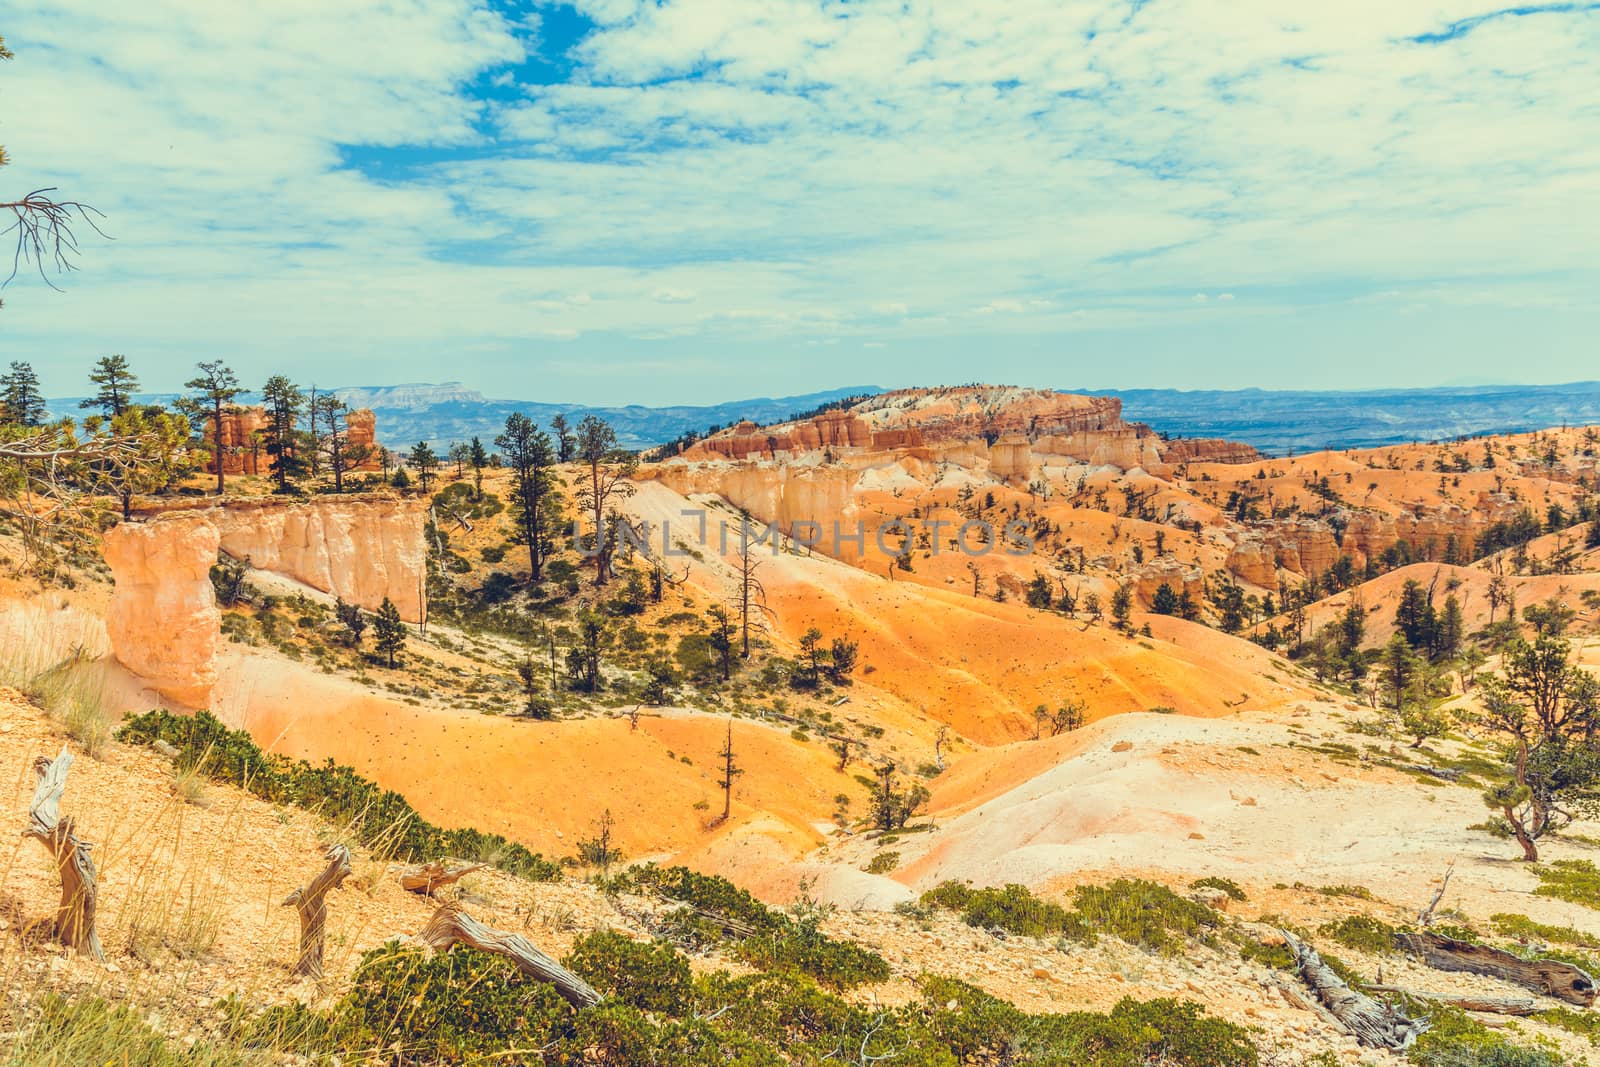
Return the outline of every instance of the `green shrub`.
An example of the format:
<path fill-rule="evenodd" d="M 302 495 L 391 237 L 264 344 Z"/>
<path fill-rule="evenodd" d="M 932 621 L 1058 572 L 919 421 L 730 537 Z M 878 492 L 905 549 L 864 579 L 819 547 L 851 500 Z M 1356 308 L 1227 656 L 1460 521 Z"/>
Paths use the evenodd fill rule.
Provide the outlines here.
<path fill-rule="evenodd" d="M 1321 887 L 1316 890 L 1320 895 L 1332 897 L 1345 897 L 1367 901 L 1372 901 L 1376 899 L 1373 893 L 1368 888 L 1358 885 L 1339 884 Z"/>
<path fill-rule="evenodd" d="M 1600 948 L 1600 935 L 1591 934 L 1572 927 L 1549 925 L 1537 922 L 1524 915 L 1503 913 L 1496 913 L 1489 918 L 1496 931 L 1503 936 L 1522 939 L 1534 939 L 1586 948 Z"/>
<path fill-rule="evenodd" d="M 420 861 L 450 856 L 491 861 L 504 870 L 535 881 L 556 881 L 561 877 L 559 864 L 546 860 L 519 843 L 473 829 L 443 829 L 423 819 L 399 793 L 388 790 L 331 759 L 319 766 L 262 751 L 247 732 L 229 729 L 207 711 L 189 717 L 157 709 L 127 721 L 117 735 L 126 742 L 152 745 L 159 740 L 177 749 L 175 763 L 181 772 L 195 771 L 216 782 L 237 786 L 268 801 L 306 808 L 334 822 L 351 824 L 360 842 L 399 860 Z"/>
<path fill-rule="evenodd" d="M 1209 888 L 1221 890 L 1232 900 L 1238 902 L 1246 902 L 1247 896 L 1240 886 L 1230 879 L 1217 876 L 1207 876 L 1191 882 L 1190 889 Z"/>
<path fill-rule="evenodd" d="M 961 915 L 969 925 L 987 929 L 998 929 L 1021 936 L 1042 937 L 1063 932 L 1072 918 L 1065 909 L 1053 903 L 1039 899 L 1022 885 L 1009 884 L 1000 889 L 984 888 L 973 891 Z"/>
<path fill-rule="evenodd" d="M 1433 1005 L 1428 1012 L 1431 1026 L 1406 1053 L 1409 1060 L 1424 1067 L 1562 1067 L 1564 1061 L 1560 1056 L 1540 1049 L 1516 1045 L 1455 1008 Z"/>
<path fill-rule="evenodd" d="M 1319 931 L 1345 947 L 1378 955 L 1386 955 L 1395 952 L 1394 938 L 1399 931 L 1394 927 L 1374 917 L 1356 914 L 1323 925 Z"/>
<path fill-rule="evenodd" d="M 598 931 L 581 938 L 563 963 L 606 996 L 643 1011 L 679 1015 L 689 1012 L 692 986 L 688 960 L 667 944 L 637 942 L 613 931 Z"/>
<path fill-rule="evenodd" d="M 680 867 L 664 868 L 651 864 L 631 870 L 612 882 L 613 888 L 635 888 L 684 905 L 666 916 L 666 929 L 670 937 L 697 949 L 733 941 L 730 950 L 737 957 L 766 970 L 802 972 L 829 988 L 843 989 L 867 982 L 882 982 L 890 976 L 888 965 L 879 955 L 852 942 L 838 941 L 822 933 L 814 916 L 796 920 L 775 911 L 724 878 L 702 874 Z"/>
<path fill-rule="evenodd" d="M 1551 864 L 1534 867 L 1534 872 L 1540 880 L 1540 886 L 1534 891 L 1536 895 L 1551 897 L 1594 908 L 1600 909 L 1600 872 L 1590 860 L 1558 860 Z"/>
<path fill-rule="evenodd" d="M 1600 1046 L 1600 1016 L 1591 1011 L 1580 1012 L 1558 1007 L 1540 1012 L 1531 1017 L 1536 1020 L 1586 1037 L 1592 1045 Z"/>
<path fill-rule="evenodd" d="M 1078 915 L 1089 930 L 1112 935 L 1130 943 L 1164 953 L 1179 952 L 1188 938 L 1202 938 L 1219 924 L 1220 918 L 1214 910 L 1180 896 L 1164 886 L 1143 879 L 1120 879 L 1103 886 L 1078 886 L 1074 893 L 1074 903 Z"/>
<path fill-rule="evenodd" d="M 923 893 L 920 899 L 923 904 L 958 912 L 963 911 L 971 900 L 974 890 L 966 884 L 955 881 L 947 881 Z"/>
<path fill-rule="evenodd" d="M 900 861 L 900 853 L 896 851 L 886 851 L 875 854 L 865 868 L 866 873 L 881 875 L 888 875 L 898 868 Z"/>

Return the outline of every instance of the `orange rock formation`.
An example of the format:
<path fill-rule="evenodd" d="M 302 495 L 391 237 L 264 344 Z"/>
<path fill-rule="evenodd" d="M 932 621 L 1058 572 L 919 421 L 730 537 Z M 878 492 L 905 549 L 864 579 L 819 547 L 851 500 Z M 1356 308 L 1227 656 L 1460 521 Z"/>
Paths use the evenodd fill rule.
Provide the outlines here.
<path fill-rule="evenodd" d="M 272 473 L 275 468 L 272 456 L 268 453 L 264 433 L 270 422 L 264 406 L 237 407 L 224 413 L 221 426 L 221 452 L 224 474 L 264 475 Z M 345 412 L 346 448 L 354 455 L 358 450 L 366 456 L 353 470 L 376 470 L 380 468 L 375 431 L 376 414 L 369 409 L 357 409 Z M 215 438 L 215 419 L 207 419 L 205 437 L 208 447 Z M 210 457 L 205 468 L 211 473 L 216 473 L 216 457 Z"/>
<path fill-rule="evenodd" d="M 116 658 L 163 695 L 191 707 L 205 707 L 216 678 L 215 663 L 221 620 L 209 574 L 221 551 L 260 570 L 276 573 L 373 611 L 388 597 L 408 622 L 419 622 L 426 612 L 425 585 L 424 501 L 384 497 L 351 497 L 288 505 L 274 501 L 172 511 L 143 523 L 121 523 L 106 533 L 103 550 L 116 584 L 106 624 Z"/>

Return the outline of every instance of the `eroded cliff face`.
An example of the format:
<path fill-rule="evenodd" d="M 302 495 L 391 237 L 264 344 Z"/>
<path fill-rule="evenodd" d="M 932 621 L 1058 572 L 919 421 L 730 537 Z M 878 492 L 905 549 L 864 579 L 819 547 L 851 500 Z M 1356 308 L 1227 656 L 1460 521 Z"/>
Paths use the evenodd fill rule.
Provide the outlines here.
<path fill-rule="evenodd" d="M 847 410 L 825 412 L 805 420 L 765 428 L 746 421 L 693 445 L 682 454 L 683 461 L 791 459 L 813 452 L 886 454 L 888 458 L 917 453 L 937 454 L 961 463 L 955 453 L 964 448 L 988 449 L 989 472 L 1001 480 L 1025 482 L 1036 469 L 1036 457 L 1056 457 L 1124 470 L 1141 468 L 1164 477 L 1177 465 L 1193 460 L 1242 463 L 1258 457 L 1248 445 L 1215 440 L 1165 441 L 1147 425 L 1123 421 L 1121 399 L 998 386 L 900 390 L 875 396 Z"/>
<path fill-rule="evenodd" d="M 208 572 L 217 560 L 220 538 L 218 527 L 202 513 L 179 513 L 146 523 L 123 523 L 106 532 L 103 553 L 116 581 L 106 624 L 115 657 L 162 695 L 193 708 L 207 707 L 216 678 L 216 658 L 221 618 Z"/>
<path fill-rule="evenodd" d="M 116 659 L 168 698 L 191 707 L 207 707 L 215 681 L 221 619 L 209 573 L 221 550 L 257 569 L 285 576 L 373 611 L 388 597 L 408 622 L 420 622 L 425 612 L 426 547 L 424 537 L 425 501 L 347 496 L 296 503 L 260 501 L 169 512 L 142 523 L 122 523 L 106 533 L 102 547 L 115 583 L 106 625 Z"/>
<path fill-rule="evenodd" d="M 1343 527 L 1341 535 L 1330 522 L 1320 518 L 1297 517 L 1257 523 L 1239 537 L 1227 559 L 1227 569 L 1246 582 L 1268 589 L 1276 588 L 1278 569 L 1305 577 L 1320 576 L 1347 554 L 1358 570 L 1402 542 L 1426 559 L 1445 559 L 1453 550 L 1461 559 L 1469 558 L 1477 541 L 1490 526 L 1514 517 L 1520 505 L 1507 494 L 1485 493 L 1469 508 L 1454 504 L 1409 508 L 1392 515 L 1372 510 L 1342 510 L 1334 516 Z"/>
<path fill-rule="evenodd" d="M 385 497 L 321 498 L 289 506 L 275 503 L 210 509 L 209 513 L 219 531 L 221 548 L 236 559 L 249 558 L 252 567 L 289 577 L 369 610 L 376 610 L 387 596 L 407 622 L 420 622 L 425 610 L 426 547 L 424 536 L 426 502 Z"/>

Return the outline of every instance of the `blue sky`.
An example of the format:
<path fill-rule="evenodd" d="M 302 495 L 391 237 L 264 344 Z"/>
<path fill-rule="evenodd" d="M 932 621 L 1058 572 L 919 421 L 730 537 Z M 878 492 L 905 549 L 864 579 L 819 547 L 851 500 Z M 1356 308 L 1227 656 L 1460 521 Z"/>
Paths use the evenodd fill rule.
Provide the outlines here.
<path fill-rule="evenodd" d="M 1457 0 L 1357 0 L 1321 5 L 1268 2 L 1009 0 L 1005 3 L 583 0 L 574 5 L 468 0 L 296 0 L 233 6 L 206 0 L 56 0 L 0 16 L 15 61 L 0 67 L 0 196 L 51 184 L 104 210 L 111 241 L 85 240 L 80 270 L 54 291 L 25 275 L 5 289 L 0 358 L 33 361 L 53 394 L 81 392 L 84 369 L 100 354 L 126 352 L 152 389 L 175 389 L 198 358 L 225 358 L 250 384 L 279 371 L 322 386 L 460 380 L 491 395 L 578 402 L 710 402 L 863 383 L 897 385 L 984 380 L 1067 387 L 1368 387 L 1487 380 L 1551 382 L 1600 377 L 1600 2 L 1501 6 Z"/>

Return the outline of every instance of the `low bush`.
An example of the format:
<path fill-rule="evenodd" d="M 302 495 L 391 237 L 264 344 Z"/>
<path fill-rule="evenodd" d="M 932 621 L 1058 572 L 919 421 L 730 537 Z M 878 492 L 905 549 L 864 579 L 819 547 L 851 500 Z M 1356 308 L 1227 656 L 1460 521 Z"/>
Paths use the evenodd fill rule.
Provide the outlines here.
<path fill-rule="evenodd" d="M 1589 860 L 1559 860 L 1550 864 L 1535 867 L 1534 872 L 1542 884 L 1534 891 L 1536 895 L 1551 897 L 1594 908 L 1600 909 L 1600 870 Z"/>
<path fill-rule="evenodd" d="M 925 975 L 918 982 L 920 996 L 900 1008 L 850 1003 L 793 970 L 735 976 L 719 971 L 691 978 L 686 961 L 667 945 L 639 944 L 615 934 L 594 934 L 580 941 L 565 962 L 608 994 L 601 1005 L 576 1012 L 548 986 L 525 980 L 501 959 L 461 948 L 429 956 L 393 943 L 364 956 L 353 989 L 322 1011 L 293 1003 L 250 1020 L 236 1002 L 232 1007 L 238 1033 L 247 1044 L 300 1052 L 319 1063 L 338 1055 L 354 1062 L 579 1064 L 771 1067 L 838 1062 L 841 1048 L 862 1061 L 921 1067 L 1022 1063 L 1051 1067 L 1139 1067 L 1160 1062 L 1200 1067 L 1256 1067 L 1259 1058 L 1244 1028 L 1207 1016 L 1198 1005 L 1174 1000 L 1121 1001 L 1107 1014 L 1031 1015 L 962 981 Z"/>
<path fill-rule="evenodd" d="M 1238 902 L 1243 902 L 1247 900 L 1247 896 L 1241 887 L 1235 882 L 1227 878 L 1216 876 L 1207 876 L 1196 880 L 1190 884 L 1190 889 L 1211 888 L 1221 890 L 1232 900 Z"/>
<path fill-rule="evenodd" d="M 1394 937 L 1399 932 L 1397 928 L 1371 916 L 1356 915 L 1347 917 L 1322 925 L 1320 932 L 1343 946 L 1376 955 L 1386 955 L 1395 952 Z"/>
<path fill-rule="evenodd" d="M 1406 1053 L 1410 1062 L 1427 1067 L 1561 1067 L 1566 1061 L 1559 1055 L 1542 1049 L 1515 1044 L 1457 1009 L 1434 1004 L 1428 1012 L 1431 1026 Z"/>

